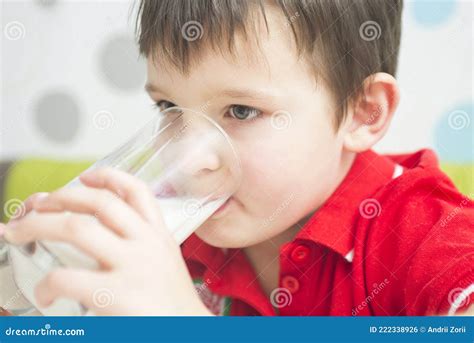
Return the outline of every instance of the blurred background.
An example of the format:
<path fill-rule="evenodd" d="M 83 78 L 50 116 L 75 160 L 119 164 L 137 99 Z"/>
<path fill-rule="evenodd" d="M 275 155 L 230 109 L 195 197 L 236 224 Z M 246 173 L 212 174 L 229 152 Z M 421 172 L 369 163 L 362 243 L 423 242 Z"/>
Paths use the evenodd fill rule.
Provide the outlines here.
<path fill-rule="evenodd" d="M 1 14 L 0 157 L 0 199 L 5 217 L 10 217 L 23 199 L 33 192 L 53 189 L 62 185 L 85 168 L 94 160 L 109 152 L 150 119 L 153 114 L 152 103 L 143 89 L 146 73 L 144 60 L 139 58 L 134 38 L 134 14 L 132 1 L 70 1 L 48 0 L 13 1 L 1 0 Z M 398 77 L 402 93 L 401 102 L 388 135 L 375 147 L 378 152 L 407 152 L 426 147 L 436 150 L 443 167 L 462 191 L 472 196 L 474 190 L 473 79 L 473 2 L 468 0 L 405 1 L 402 39 Z"/>

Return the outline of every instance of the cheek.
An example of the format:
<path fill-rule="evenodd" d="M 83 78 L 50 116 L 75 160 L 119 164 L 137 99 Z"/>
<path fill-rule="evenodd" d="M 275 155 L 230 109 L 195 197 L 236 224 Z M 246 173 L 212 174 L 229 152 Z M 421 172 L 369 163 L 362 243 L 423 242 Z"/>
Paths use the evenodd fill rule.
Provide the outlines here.
<path fill-rule="evenodd" d="M 314 191 L 318 192 L 317 185 L 314 177 L 302 175 L 302 170 L 297 163 L 287 163 L 281 164 L 282 160 L 278 158 L 266 158 L 263 154 L 265 150 L 261 149 L 258 155 L 248 156 L 242 160 L 242 165 L 245 170 L 244 174 L 245 178 L 237 195 L 244 206 L 244 211 L 240 212 L 239 216 L 234 217 L 235 223 L 239 225 L 234 232 L 239 232 L 227 240 L 239 243 L 243 241 L 247 245 L 256 244 L 264 240 L 275 236 L 289 228 L 307 214 L 314 207 Z M 301 187 L 305 182 L 307 187 Z M 219 244 L 226 240 L 224 238 Z"/>
<path fill-rule="evenodd" d="M 242 183 L 237 195 L 244 205 L 247 213 L 256 219 L 264 219 L 268 217 L 296 190 L 300 180 L 300 175 L 304 167 L 300 156 L 293 151 L 293 147 L 285 144 L 278 146 L 276 140 L 272 140 L 267 142 L 260 141 L 258 149 L 252 150 L 258 153 L 244 153 L 241 158 L 243 177 Z"/>
<path fill-rule="evenodd" d="M 257 217 L 265 217 L 269 209 L 273 208 L 274 204 L 280 197 L 284 190 L 291 180 L 287 179 L 283 170 L 281 159 L 273 154 L 270 148 L 261 145 L 257 154 L 244 154 L 241 159 L 243 175 L 242 183 L 238 195 L 246 208 L 246 211 Z"/>
<path fill-rule="evenodd" d="M 297 120 L 294 120 L 291 127 L 286 130 L 277 131 L 252 132 L 251 137 L 234 135 L 234 142 L 239 153 L 242 167 L 242 183 L 234 196 L 243 204 L 242 208 L 220 221 L 198 231 L 200 237 L 212 245 L 224 247 L 238 247 L 251 245 L 279 234 L 319 207 L 326 199 L 336 177 L 341 151 L 341 145 L 329 123 L 318 123 L 313 120 L 306 120 L 300 124 Z"/>
<path fill-rule="evenodd" d="M 331 181 L 337 176 L 337 167 L 340 157 L 342 145 L 329 123 L 312 123 L 315 126 L 307 125 L 295 125 L 286 131 L 279 131 L 274 133 L 271 138 L 264 141 L 260 140 L 258 146 L 241 146 L 242 155 L 241 159 L 244 179 L 238 193 L 248 212 L 261 219 L 269 217 L 282 206 L 286 206 L 285 214 L 280 217 L 290 216 L 293 221 L 297 215 L 305 216 L 310 209 L 318 206 L 323 202 L 332 183 Z M 313 129 L 319 124 L 322 130 Z"/>

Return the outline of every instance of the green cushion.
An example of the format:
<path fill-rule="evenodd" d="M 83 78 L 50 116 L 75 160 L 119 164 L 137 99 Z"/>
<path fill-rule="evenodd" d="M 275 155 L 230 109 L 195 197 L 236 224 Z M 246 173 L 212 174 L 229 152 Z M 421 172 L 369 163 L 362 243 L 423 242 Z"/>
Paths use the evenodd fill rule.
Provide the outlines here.
<path fill-rule="evenodd" d="M 441 162 L 441 169 L 449 176 L 460 192 L 471 197 L 474 197 L 474 164 L 470 163 L 461 164 L 449 163 L 445 163 Z"/>
<path fill-rule="evenodd" d="M 8 175 L 5 175 L 3 200 L 5 205 L 9 199 L 11 204 L 18 203 L 25 200 L 29 195 L 39 192 L 49 192 L 61 187 L 70 181 L 93 163 L 93 161 L 65 161 L 45 159 L 24 159 L 13 164 L 9 170 Z M 2 214 L 2 221 L 4 222 L 8 220 L 12 214 L 6 207 Z"/>

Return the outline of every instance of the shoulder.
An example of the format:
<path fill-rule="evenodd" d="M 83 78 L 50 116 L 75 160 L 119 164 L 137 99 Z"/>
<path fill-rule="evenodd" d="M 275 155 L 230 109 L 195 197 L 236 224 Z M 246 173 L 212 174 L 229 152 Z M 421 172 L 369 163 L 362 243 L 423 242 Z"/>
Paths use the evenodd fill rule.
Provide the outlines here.
<path fill-rule="evenodd" d="M 439 169 L 435 154 L 430 150 L 424 150 L 414 155 L 410 155 L 407 159 L 399 161 L 400 174 L 382 187 L 373 195 L 380 205 L 379 217 L 371 224 L 378 225 L 386 225 L 390 223 L 397 227 L 412 230 L 414 226 L 421 236 L 438 227 L 471 226 L 465 228 L 472 232 L 474 220 L 474 203 L 469 195 L 465 195 L 459 192 L 448 176 Z M 417 164 L 412 168 L 406 168 L 411 164 Z"/>
<path fill-rule="evenodd" d="M 436 156 L 429 149 L 415 156 L 411 155 L 411 160 L 395 159 L 403 169 L 398 176 L 376 191 L 372 198 L 377 201 L 378 215 L 373 218 L 360 220 L 358 229 L 365 246 L 365 254 L 368 258 L 367 269 L 368 274 L 378 275 L 376 271 L 380 269 L 389 270 L 397 286 L 396 292 L 403 298 L 407 314 L 416 315 L 447 313 L 455 301 L 454 297 L 460 294 L 474 283 L 474 203 L 468 195 L 461 194 L 448 177 L 438 167 Z M 403 166 L 412 163 L 416 163 L 416 167 L 411 168 Z"/>

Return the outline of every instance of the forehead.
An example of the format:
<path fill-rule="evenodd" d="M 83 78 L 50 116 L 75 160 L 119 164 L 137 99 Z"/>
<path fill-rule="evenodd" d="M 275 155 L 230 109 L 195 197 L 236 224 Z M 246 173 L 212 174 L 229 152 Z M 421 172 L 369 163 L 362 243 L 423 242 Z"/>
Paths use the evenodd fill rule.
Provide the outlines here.
<path fill-rule="evenodd" d="M 148 83 L 155 84 L 173 84 L 185 80 L 198 80 L 205 82 L 222 79 L 223 82 L 238 82 L 244 78 L 248 82 L 277 81 L 281 80 L 283 76 L 294 73 L 303 65 L 299 59 L 292 32 L 283 13 L 278 9 L 273 7 L 266 10 L 266 23 L 261 20 L 257 22 L 255 31 L 249 31 L 245 36 L 236 32 L 234 38 L 232 49 L 228 49 L 228 42 L 222 42 L 221 46 L 213 46 L 203 41 L 199 43 L 201 49 L 191 56 L 188 71 L 183 71 L 167 58 L 158 54 L 154 57 L 148 56 L 147 60 L 148 70 Z M 201 39 L 205 40 L 205 31 Z"/>

